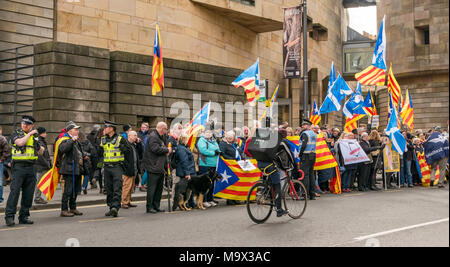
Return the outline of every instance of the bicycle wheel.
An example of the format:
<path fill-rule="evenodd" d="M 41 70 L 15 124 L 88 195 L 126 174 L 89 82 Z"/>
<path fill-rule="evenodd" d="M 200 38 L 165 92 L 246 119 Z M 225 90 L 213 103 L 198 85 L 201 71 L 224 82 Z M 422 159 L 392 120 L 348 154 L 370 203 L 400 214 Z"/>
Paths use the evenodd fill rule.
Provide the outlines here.
<path fill-rule="evenodd" d="M 303 183 L 297 180 L 289 180 L 284 187 L 283 194 L 283 201 L 285 209 L 289 212 L 289 216 L 294 219 L 298 219 L 302 217 L 306 209 L 308 200 L 307 191 Z"/>
<path fill-rule="evenodd" d="M 258 224 L 264 223 L 270 216 L 273 210 L 273 206 L 274 206 L 270 187 L 266 183 L 262 182 L 259 182 L 253 185 L 248 194 L 247 199 L 247 210 L 248 214 L 252 221 Z"/>

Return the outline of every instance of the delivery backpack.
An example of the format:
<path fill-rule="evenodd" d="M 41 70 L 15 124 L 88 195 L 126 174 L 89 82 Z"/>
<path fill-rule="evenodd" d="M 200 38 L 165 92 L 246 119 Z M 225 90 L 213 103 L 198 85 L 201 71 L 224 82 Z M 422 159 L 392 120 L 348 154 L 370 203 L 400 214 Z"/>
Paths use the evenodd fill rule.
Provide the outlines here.
<path fill-rule="evenodd" d="M 277 153 L 282 140 L 282 138 L 279 132 L 275 130 L 268 128 L 260 128 L 255 131 L 254 137 L 253 135 L 248 145 L 247 149 L 255 160 L 259 161 L 266 162 L 272 162 L 276 156 Z"/>

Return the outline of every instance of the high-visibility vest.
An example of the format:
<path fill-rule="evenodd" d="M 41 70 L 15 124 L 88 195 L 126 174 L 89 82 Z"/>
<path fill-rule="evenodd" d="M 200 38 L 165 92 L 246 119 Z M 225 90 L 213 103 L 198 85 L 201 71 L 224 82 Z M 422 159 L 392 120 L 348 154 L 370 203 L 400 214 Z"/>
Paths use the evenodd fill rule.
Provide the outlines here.
<path fill-rule="evenodd" d="M 38 159 L 38 156 L 34 148 L 34 141 L 35 141 L 33 136 L 30 136 L 26 144 L 25 145 L 23 150 L 23 148 L 19 148 L 16 144 L 12 144 L 12 160 L 15 161 L 34 161 Z"/>
<path fill-rule="evenodd" d="M 102 137 L 101 142 L 101 146 L 103 147 L 104 151 L 103 155 L 104 157 L 104 163 L 112 163 L 123 162 L 124 160 L 124 155 L 119 148 L 120 142 L 122 138 L 121 136 L 116 136 L 114 139 L 109 142 L 106 141 L 106 137 Z"/>

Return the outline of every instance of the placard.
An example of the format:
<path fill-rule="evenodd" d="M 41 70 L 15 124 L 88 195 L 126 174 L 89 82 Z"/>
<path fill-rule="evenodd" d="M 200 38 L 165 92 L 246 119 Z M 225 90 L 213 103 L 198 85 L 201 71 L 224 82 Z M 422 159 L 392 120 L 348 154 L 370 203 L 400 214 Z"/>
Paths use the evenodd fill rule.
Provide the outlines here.
<path fill-rule="evenodd" d="M 385 147 L 383 150 L 383 155 L 385 172 L 387 173 L 398 172 L 400 171 L 400 158 L 399 153 L 393 150 L 392 148 L 392 144 L 390 141 Z"/>
<path fill-rule="evenodd" d="M 344 164 L 347 165 L 360 163 L 365 162 L 369 162 L 370 160 L 369 158 L 360 145 L 357 140 L 353 139 L 344 139 L 340 141 L 339 146 L 340 152 L 344 159 Z"/>

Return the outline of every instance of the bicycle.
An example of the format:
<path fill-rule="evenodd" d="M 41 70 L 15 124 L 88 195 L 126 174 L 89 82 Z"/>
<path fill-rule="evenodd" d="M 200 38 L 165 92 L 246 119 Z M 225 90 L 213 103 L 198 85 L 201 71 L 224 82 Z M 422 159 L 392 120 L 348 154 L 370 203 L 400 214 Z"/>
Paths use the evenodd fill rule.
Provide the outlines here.
<path fill-rule="evenodd" d="M 252 186 L 247 196 L 247 212 L 252 221 L 258 224 L 261 224 L 265 222 L 276 208 L 274 191 L 269 176 L 273 173 L 278 170 L 276 163 L 274 162 L 262 170 L 262 179 Z M 282 190 L 282 203 L 288 212 L 288 216 L 294 219 L 298 219 L 302 217 L 306 210 L 308 199 L 307 190 L 301 181 L 304 177 L 304 173 L 300 170 L 301 176 L 298 180 L 292 178 L 292 172 L 295 168 L 291 168 L 286 171 L 286 177 L 280 180 L 285 181 Z M 277 167 L 272 172 L 268 173 L 265 171 L 272 166 Z"/>

